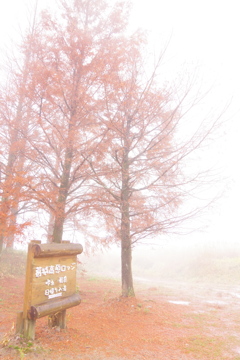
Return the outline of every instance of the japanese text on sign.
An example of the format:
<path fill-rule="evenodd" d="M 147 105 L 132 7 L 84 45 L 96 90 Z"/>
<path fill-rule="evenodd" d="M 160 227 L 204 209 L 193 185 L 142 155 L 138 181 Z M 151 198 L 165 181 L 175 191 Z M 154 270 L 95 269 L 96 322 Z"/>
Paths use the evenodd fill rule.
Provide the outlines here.
<path fill-rule="evenodd" d="M 49 274 L 59 274 L 59 273 L 71 270 L 75 270 L 76 266 L 76 263 L 71 263 L 73 264 L 66 266 L 68 265 L 59 265 L 61 264 L 52 265 L 44 267 L 36 267 L 36 269 L 35 276 L 38 278 L 42 276 L 45 276 Z"/>
<path fill-rule="evenodd" d="M 59 286 L 57 283 L 55 286 L 55 281 L 51 279 L 47 279 L 45 283 L 48 287 L 52 286 L 54 287 L 45 289 L 45 296 L 48 296 L 49 299 L 62 296 L 62 293 L 67 291 L 67 286 L 63 283 L 67 283 L 67 276 L 63 276 L 65 277 L 59 277 L 58 279 L 58 283 L 60 284 L 64 284 L 63 286 Z"/>

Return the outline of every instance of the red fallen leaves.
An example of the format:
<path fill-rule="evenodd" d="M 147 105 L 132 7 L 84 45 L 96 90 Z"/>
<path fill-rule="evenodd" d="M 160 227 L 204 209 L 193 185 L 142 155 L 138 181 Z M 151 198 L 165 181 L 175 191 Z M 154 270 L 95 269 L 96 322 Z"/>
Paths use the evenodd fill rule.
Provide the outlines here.
<path fill-rule="evenodd" d="M 217 333 L 209 333 L 209 324 L 201 322 L 193 316 L 196 312 L 194 306 L 181 306 L 169 303 L 166 296 L 162 296 L 156 289 L 149 289 L 139 290 L 137 299 L 132 297 L 127 298 L 119 297 L 120 289 L 119 281 L 108 280 L 90 281 L 85 278 L 80 278 L 79 284 L 82 300 L 80 305 L 67 310 L 67 329 L 61 330 L 57 328 L 51 329 L 47 327 L 47 318 L 37 319 L 36 330 L 36 341 L 30 345 L 25 359 L 55 360 L 68 359 L 98 360 L 109 359 L 113 360 L 140 359 L 174 360 L 213 359 L 231 359 L 230 355 L 223 352 L 223 347 L 219 346 Z M 17 348 L 27 349 L 27 345 L 20 345 L 11 328 L 16 319 L 16 315 L 22 308 L 24 280 L 17 278 L 0 278 L 1 295 L 0 308 L 0 336 L 2 341 L 4 336 L 10 340 L 8 345 L 0 350 L 0 355 L 9 360 L 17 359 Z M 219 313 L 212 320 L 216 321 L 215 326 L 219 326 Z"/>

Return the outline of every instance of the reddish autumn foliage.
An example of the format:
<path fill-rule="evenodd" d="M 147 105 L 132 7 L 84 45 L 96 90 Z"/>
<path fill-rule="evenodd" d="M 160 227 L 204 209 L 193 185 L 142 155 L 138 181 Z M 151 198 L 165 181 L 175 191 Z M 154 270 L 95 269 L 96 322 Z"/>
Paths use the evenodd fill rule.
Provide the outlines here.
<path fill-rule="evenodd" d="M 33 111 L 35 119 L 35 125 L 28 137 L 28 141 L 31 151 L 29 157 L 38 167 L 38 177 L 31 183 L 31 190 L 34 198 L 43 204 L 43 208 L 51 214 L 52 226 L 52 241 L 61 243 L 63 232 L 63 227 L 67 220 L 72 220 L 75 226 L 80 223 L 81 229 L 81 218 L 88 216 L 92 201 L 93 191 L 89 182 L 89 166 L 87 162 L 88 157 L 96 152 L 105 135 L 96 114 L 101 111 L 102 105 L 101 91 L 103 79 L 110 78 L 113 69 L 118 68 L 124 60 L 123 56 L 125 40 L 122 33 L 125 26 L 124 13 L 118 4 L 112 9 L 107 7 L 104 2 L 94 1 L 75 1 L 70 5 L 62 1 L 63 14 L 54 16 L 44 11 L 38 26 L 38 32 L 34 40 L 34 49 L 35 57 L 31 64 L 32 81 L 30 85 L 30 93 L 34 104 Z"/>
<path fill-rule="evenodd" d="M 0 229 L 3 243 L 3 237 L 17 231 L 16 218 L 22 203 L 25 210 L 27 205 L 31 211 L 47 214 L 50 223 L 45 224 L 48 241 L 61 242 L 67 225 L 72 229 L 80 231 L 102 245 L 118 242 L 121 247 L 122 269 L 122 292 L 124 296 L 134 295 L 131 265 L 133 247 L 138 241 L 150 239 L 157 234 L 166 233 L 195 212 L 179 215 L 177 211 L 188 190 L 186 186 L 195 178 L 186 178 L 181 168 L 186 157 L 199 147 L 212 127 L 202 133 L 197 132 L 183 141 L 179 141 L 179 125 L 182 119 L 181 108 L 187 93 L 177 96 L 172 89 L 158 85 L 161 57 L 152 70 L 144 65 L 145 39 L 141 32 L 127 36 L 126 27 L 129 7 L 124 1 L 111 6 L 106 1 L 92 0 L 77 0 L 69 2 L 62 0 L 54 15 L 45 10 L 24 42 L 22 47 L 25 60 L 15 85 L 16 96 L 12 98 L 13 90 L 9 93 L 3 90 L 1 101 L 1 129 L 8 129 L 7 139 L 1 136 L 5 153 L 0 154 L 3 170 Z"/>

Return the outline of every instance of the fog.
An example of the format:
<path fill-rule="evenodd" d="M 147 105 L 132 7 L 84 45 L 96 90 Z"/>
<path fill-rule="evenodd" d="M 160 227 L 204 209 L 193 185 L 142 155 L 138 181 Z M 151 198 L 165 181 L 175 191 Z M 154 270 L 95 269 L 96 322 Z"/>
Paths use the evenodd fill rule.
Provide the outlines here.
<path fill-rule="evenodd" d="M 210 95 L 197 110 L 198 114 L 220 113 L 226 104 L 230 104 L 224 115 L 225 124 L 222 137 L 219 141 L 215 140 L 215 145 L 207 150 L 208 156 L 219 171 L 219 183 L 215 183 L 222 192 L 221 198 L 214 204 L 199 219 L 191 220 L 181 234 L 175 234 L 167 236 L 159 236 L 153 240 L 149 239 L 149 245 L 138 244 L 133 251 L 133 272 L 135 279 L 144 279 L 144 281 L 182 280 L 197 279 L 207 281 L 218 277 L 225 281 L 234 278 L 234 269 L 238 269 L 238 259 L 240 255 L 239 236 L 240 238 L 238 207 L 240 198 L 239 181 L 239 135 L 240 131 L 239 118 L 239 82 L 240 78 L 239 67 L 240 55 L 237 47 L 239 34 L 238 5 L 233 1 L 223 4 L 216 1 L 204 1 L 195 6 L 193 1 L 140 1 L 136 0 L 133 7 L 132 24 L 132 29 L 142 26 L 148 29 L 152 45 L 158 49 L 169 41 L 164 73 L 164 77 L 171 81 L 180 73 L 184 71 L 193 72 L 197 70 L 199 82 L 205 92 L 212 87 Z M 85 254 L 81 255 L 82 269 L 87 276 L 110 276 L 120 279 L 120 248 L 114 245 L 108 249 L 96 250 L 94 255 L 94 243 L 92 249 L 88 249 L 89 255 Z M 0 4 L 1 24 L 1 43 L 2 55 L 6 44 L 8 49 L 12 47 L 10 39 L 19 37 L 24 26 L 29 12 L 29 1 L 12 1 Z M 36 227 L 28 231 L 23 240 L 25 244 L 16 244 L 17 248 L 26 249 L 26 242 L 30 239 L 45 239 L 41 230 Z M 86 246 L 83 235 L 69 232 L 66 236 L 70 240 L 82 242 Z M 45 6 L 47 2 L 43 0 L 38 5 Z M 25 4 L 28 10 L 24 10 Z"/>
<path fill-rule="evenodd" d="M 238 281 L 240 266 L 240 248 L 239 244 L 225 244 L 215 239 L 215 243 L 208 242 L 204 237 L 204 234 L 199 234 L 192 240 L 181 238 L 160 240 L 158 244 L 154 245 L 142 245 L 136 246 L 133 251 L 133 275 L 134 281 L 157 286 L 167 282 L 184 282 L 189 283 L 193 282 L 206 283 L 215 283 L 236 284 Z M 89 256 L 83 253 L 79 258 L 81 262 L 81 274 L 89 278 L 102 277 L 112 278 L 120 280 L 121 276 L 120 249 L 115 246 L 108 249 L 103 250 Z"/>

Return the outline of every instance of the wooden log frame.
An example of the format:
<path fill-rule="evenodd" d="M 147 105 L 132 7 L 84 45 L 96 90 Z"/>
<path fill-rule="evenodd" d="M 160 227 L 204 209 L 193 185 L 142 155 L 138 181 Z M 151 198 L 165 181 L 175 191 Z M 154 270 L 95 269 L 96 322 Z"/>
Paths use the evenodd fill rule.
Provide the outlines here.
<path fill-rule="evenodd" d="M 64 256 L 77 255 L 82 253 L 83 249 L 81 244 L 66 243 L 62 243 L 58 244 L 59 243 L 39 244 L 34 242 L 32 246 L 32 250 L 35 258 L 52 257 L 60 256 Z"/>
<path fill-rule="evenodd" d="M 46 316 L 50 314 L 55 314 L 60 312 L 60 311 L 68 309 L 68 308 L 76 306 L 80 304 L 81 300 L 79 293 L 76 293 L 71 296 L 60 299 L 54 301 L 48 302 L 33 306 L 32 305 L 28 311 L 28 315 L 27 315 L 29 320 L 35 320 L 42 317 Z"/>
<path fill-rule="evenodd" d="M 22 334 L 26 338 L 35 340 L 35 328 L 36 320 L 44 316 L 49 316 L 48 323 L 50 327 L 57 326 L 64 328 L 66 327 L 66 309 L 78 305 L 81 301 L 79 293 L 76 290 L 77 255 L 82 253 L 83 250 L 82 245 L 65 242 L 59 244 L 55 243 L 47 244 L 43 244 L 39 241 L 32 241 L 28 247 L 25 287 L 23 311 L 19 313 L 17 317 L 16 332 Z"/>

